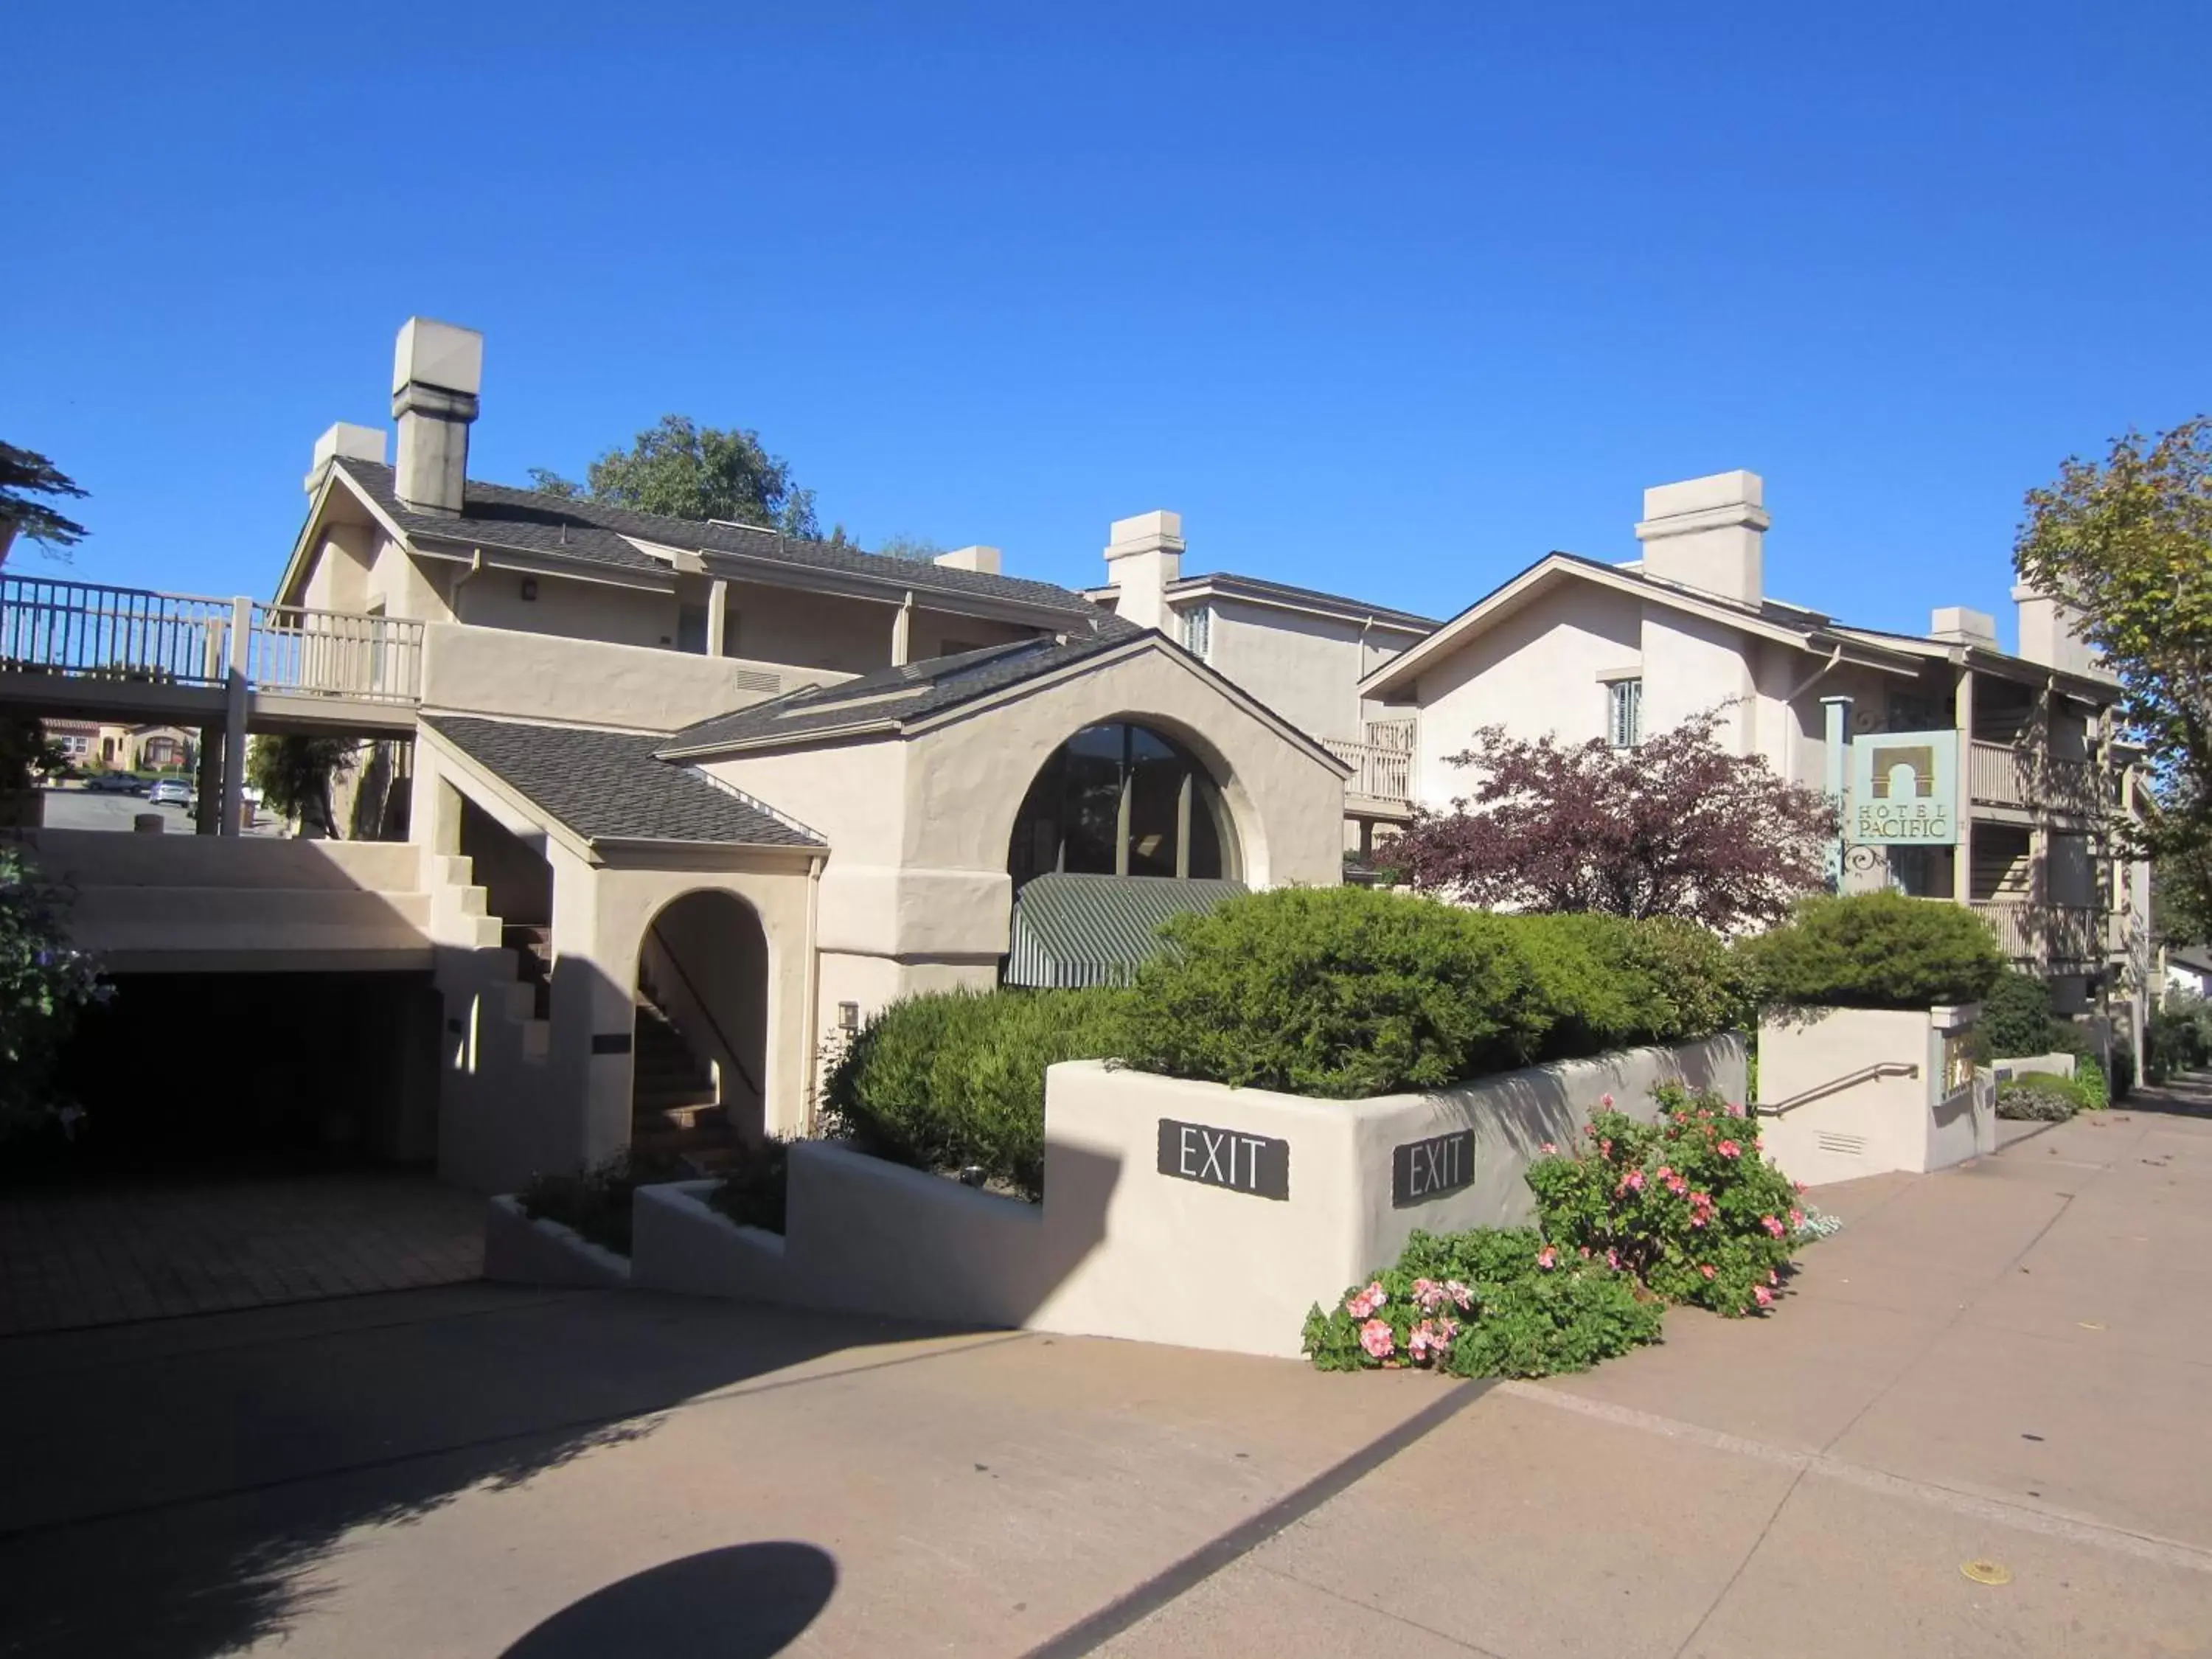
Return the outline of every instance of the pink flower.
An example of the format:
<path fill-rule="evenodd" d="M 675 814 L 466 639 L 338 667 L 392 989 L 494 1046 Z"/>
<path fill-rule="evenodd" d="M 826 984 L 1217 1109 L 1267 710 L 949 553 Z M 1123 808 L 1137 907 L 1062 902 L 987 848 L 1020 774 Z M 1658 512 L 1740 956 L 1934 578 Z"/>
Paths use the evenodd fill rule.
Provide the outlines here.
<path fill-rule="evenodd" d="M 1372 1283 L 1364 1291 L 1347 1299 L 1345 1304 L 1346 1310 L 1353 1319 L 1366 1320 L 1387 1301 L 1387 1295 L 1378 1281 Z"/>
<path fill-rule="evenodd" d="M 1538 1252 L 1535 1259 L 1540 1268 L 1546 1271 L 1553 1270 L 1556 1264 L 1556 1255 L 1554 1248 L 1548 1244 Z"/>
<path fill-rule="evenodd" d="M 1609 1268 L 1618 1271 L 1620 1266 L 1617 1250 L 1610 1248 L 1606 1252 L 1607 1265 Z"/>
<path fill-rule="evenodd" d="M 1611 1155 L 1613 1144 L 1609 1138 L 1600 1141 L 1600 1148 L 1601 1155 L 1608 1157 Z"/>
<path fill-rule="evenodd" d="M 1468 1310 L 1472 1302 L 1472 1292 L 1468 1286 L 1459 1281 L 1446 1281 L 1443 1288 L 1444 1294 L 1462 1310 Z M 1447 1327 L 1452 1327 L 1452 1322 L 1446 1320 L 1441 1322 Z"/>
<path fill-rule="evenodd" d="M 1395 1350 L 1395 1340 L 1391 1327 L 1386 1322 L 1372 1318 L 1361 1326 L 1358 1339 L 1363 1348 L 1370 1357 L 1379 1359 L 1388 1357 Z"/>
<path fill-rule="evenodd" d="M 1709 1218 L 1708 1212 L 1702 1211 L 1693 1211 L 1688 1218 L 1690 1224 L 1694 1228 L 1701 1229 L 1708 1224 Z"/>
<path fill-rule="evenodd" d="M 1641 1193 L 1646 1184 L 1642 1170 L 1632 1169 L 1625 1175 L 1616 1188 L 1616 1195 L 1631 1191 Z"/>
<path fill-rule="evenodd" d="M 1771 1307 L 1773 1298 L 1771 1291 L 1766 1286 L 1753 1286 L 1753 1296 L 1758 1306 L 1763 1309 Z"/>
<path fill-rule="evenodd" d="M 1770 1215 L 1761 1218 L 1761 1225 L 1774 1238 L 1780 1239 L 1784 1236 L 1785 1229 L 1784 1224 L 1778 1218 Z"/>
<path fill-rule="evenodd" d="M 1726 1109 L 1727 1115 L 1732 1117 L 1741 1117 L 1744 1114 L 1744 1108 L 1739 1103 L 1731 1103 L 1727 1105 Z"/>
<path fill-rule="evenodd" d="M 1805 1218 L 1802 1211 L 1794 1207 L 1789 1212 L 1790 1225 L 1794 1229 L 1802 1228 Z"/>
<path fill-rule="evenodd" d="M 1792 1182 L 1796 1192 L 1799 1195 L 1804 1194 L 1808 1189 L 1806 1184 L 1801 1181 Z"/>
<path fill-rule="evenodd" d="M 1732 1139 L 1723 1139 L 1719 1142 L 1717 1150 L 1720 1156 L 1732 1159 L 1740 1157 L 1741 1149 L 1736 1142 Z"/>
<path fill-rule="evenodd" d="M 1680 1196 L 1687 1191 L 1686 1182 L 1678 1176 L 1670 1176 L 1667 1178 L 1666 1184 L 1669 1191 L 1676 1196 Z"/>
<path fill-rule="evenodd" d="M 1778 1273 L 1771 1268 L 1768 1281 L 1769 1285 L 1778 1285 Z"/>
<path fill-rule="evenodd" d="M 1709 1281 L 1714 1279 L 1716 1273 L 1716 1269 L 1711 1264 L 1701 1264 L 1698 1270 L 1703 1277 Z"/>
<path fill-rule="evenodd" d="M 1581 1258 L 1586 1260 L 1590 1259 L 1592 1253 L 1589 1247 L 1584 1246 L 1580 1248 L 1579 1254 Z"/>
<path fill-rule="evenodd" d="M 1665 1181 L 1674 1174 L 1670 1165 L 1662 1164 L 1656 1172 L 1657 1178 Z"/>
<path fill-rule="evenodd" d="M 1434 1329 L 1430 1322 L 1424 1320 L 1416 1325 L 1409 1334 L 1408 1352 L 1411 1358 L 1419 1363 L 1428 1358 L 1435 1341 Z"/>
<path fill-rule="evenodd" d="M 1424 1314 L 1433 1313 L 1443 1299 L 1444 1293 L 1442 1287 L 1435 1281 L 1425 1278 L 1416 1278 L 1412 1286 L 1412 1296 Z"/>
<path fill-rule="evenodd" d="M 1540 1152 L 1543 1154 L 1548 1156 L 1556 1154 L 1559 1149 L 1555 1144 L 1548 1141 L 1540 1144 Z"/>
<path fill-rule="evenodd" d="M 1606 1109 L 1611 1109 L 1614 1104 L 1613 1097 L 1608 1092 L 1601 1094 L 1600 1099 L 1600 1106 Z"/>

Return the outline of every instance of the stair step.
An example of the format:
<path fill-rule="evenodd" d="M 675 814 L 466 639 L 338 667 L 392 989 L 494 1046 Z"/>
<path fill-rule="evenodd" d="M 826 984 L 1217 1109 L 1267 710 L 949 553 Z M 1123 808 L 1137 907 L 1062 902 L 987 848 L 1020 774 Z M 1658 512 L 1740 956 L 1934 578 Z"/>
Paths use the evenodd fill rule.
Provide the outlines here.
<path fill-rule="evenodd" d="M 724 1129 L 729 1127 L 717 1102 L 708 1101 L 697 1103 L 641 1106 L 633 1111 L 633 1134 L 658 1133 L 665 1130 Z"/>
<path fill-rule="evenodd" d="M 693 1158 L 703 1153 L 733 1152 L 738 1144 L 735 1131 L 725 1122 L 685 1128 L 654 1127 L 632 1129 L 631 1149 L 633 1155 L 678 1155 Z"/>
<path fill-rule="evenodd" d="M 633 1115 L 675 1109 L 697 1109 L 716 1107 L 719 1103 L 712 1088 L 633 1091 Z"/>

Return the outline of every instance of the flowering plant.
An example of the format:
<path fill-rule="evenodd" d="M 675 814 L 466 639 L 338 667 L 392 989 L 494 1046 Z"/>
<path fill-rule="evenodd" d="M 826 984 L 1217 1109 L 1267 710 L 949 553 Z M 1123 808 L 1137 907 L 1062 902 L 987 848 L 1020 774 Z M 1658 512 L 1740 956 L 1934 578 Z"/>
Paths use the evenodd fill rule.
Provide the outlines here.
<path fill-rule="evenodd" d="M 1761 1156 L 1755 1120 L 1712 1091 L 1693 1094 L 1670 1082 L 1656 1088 L 1657 1121 L 1647 1125 L 1609 1108 L 1594 1117 L 1577 1147 L 1535 1162 L 1527 1173 L 1547 1238 L 1580 1255 L 1611 1261 L 1664 1301 L 1694 1304 L 1731 1316 L 1770 1307 L 1795 1244 L 1813 1236 L 1797 1187 Z"/>
<path fill-rule="evenodd" d="M 1460 1376 L 1537 1376 L 1582 1369 L 1656 1337 L 1663 1309 L 1656 1299 L 1642 1294 L 1631 1276 L 1559 1249 L 1531 1229 L 1480 1229 L 1450 1236 L 1413 1233 L 1396 1265 L 1351 1288 L 1333 1309 L 1313 1308 L 1304 1332 L 1304 1352 L 1320 1369 L 1433 1368 Z"/>

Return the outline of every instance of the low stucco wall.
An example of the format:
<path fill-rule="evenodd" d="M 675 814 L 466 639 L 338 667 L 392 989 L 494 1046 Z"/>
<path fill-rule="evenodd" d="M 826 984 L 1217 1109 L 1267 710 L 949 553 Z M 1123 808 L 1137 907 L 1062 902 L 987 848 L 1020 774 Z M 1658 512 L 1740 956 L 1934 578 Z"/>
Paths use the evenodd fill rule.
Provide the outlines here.
<path fill-rule="evenodd" d="M 1989 1067 L 1999 1082 L 2027 1073 L 2048 1073 L 2071 1079 L 2076 1076 L 2076 1057 L 2070 1054 L 2054 1053 L 2032 1056 L 1994 1059 Z"/>
<path fill-rule="evenodd" d="M 1649 1117 L 1651 1086 L 1670 1078 L 1741 1098 L 1746 1052 L 1739 1039 L 1645 1049 L 1521 1071 L 1437 1092 L 1339 1103 L 1167 1079 L 1084 1060 L 1051 1067 L 1047 1085 L 1045 1202 L 1026 1205 L 823 1142 L 793 1146 L 781 1252 L 704 1208 L 705 1182 L 640 1190 L 632 1282 L 644 1286 L 994 1326 L 1018 1326 L 1276 1356 L 1295 1355 L 1305 1311 L 1396 1255 L 1410 1232 L 1518 1223 L 1532 1212 L 1522 1175 L 1546 1141 L 1566 1145 L 1610 1093 L 1621 1108 Z M 1210 1146 L 1219 1182 L 1163 1170 L 1162 1160 L 1193 1162 Z M 1247 1150 L 1239 1171 L 1267 1193 L 1231 1182 L 1224 1135 Z M 1259 1176 L 1249 1158 L 1252 1146 L 1266 1146 Z"/>
<path fill-rule="evenodd" d="M 568 1227 L 548 1219 L 529 1218 L 512 1194 L 493 1197 L 487 1205 L 483 1277 L 491 1281 L 592 1288 L 618 1288 L 631 1283 L 630 1264 L 619 1255 L 582 1237 Z"/>
<path fill-rule="evenodd" d="M 1865 1078 L 1788 1109 L 1760 1123 L 1765 1152 L 1784 1172 L 1810 1187 L 1889 1171 L 1927 1172 L 1995 1149 L 1994 1081 L 1986 1072 L 1958 1089 L 1942 1087 L 1943 1037 L 1972 1024 L 1978 1009 L 1893 1010 L 1814 1008 L 1762 1021 L 1759 1037 L 1759 1103 L 1779 1104 L 1881 1064 L 1911 1066 L 1911 1074 Z"/>

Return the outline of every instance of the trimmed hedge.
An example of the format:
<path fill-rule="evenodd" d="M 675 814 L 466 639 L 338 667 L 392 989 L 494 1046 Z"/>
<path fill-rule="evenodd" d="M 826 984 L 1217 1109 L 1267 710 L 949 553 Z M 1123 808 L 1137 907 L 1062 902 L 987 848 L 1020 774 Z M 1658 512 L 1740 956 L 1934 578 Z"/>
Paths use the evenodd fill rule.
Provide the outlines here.
<path fill-rule="evenodd" d="M 882 1157 L 943 1171 L 978 1165 L 988 1177 L 1033 1196 L 1042 1189 L 1043 1071 L 1060 1060 L 1114 1059 L 1158 1073 L 1326 1098 L 1351 1098 L 1442 1086 L 1520 1066 L 1632 1046 L 1691 1042 L 1748 1022 L 1752 1006 L 1739 962 L 1715 937 L 1688 923 L 1589 915 L 1498 916 L 1466 910 L 1434 899 L 1348 888 L 1279 890 L 1241 896 L 1164 925 L 1164 947 L 1127 989 L 921 995 L 887 1007 L 867 1025 L 834 1069 L 824 1092 L 830 1127 Z"/>
<path fill-rule="evenodd" d="M 1799 902 L 1788 922 L 1738 947 L 1763 1002 L 1782 1006 L 1918 1009 L 1981 1001 L 1996 985 L 2006 965 L 1988 924 L 1965 907 L 1886 891 L 1864 895 L 1815 896 Z"/>
<path fill-rule="evenodd" d="M 1042 1191 L 1044 1068 L 1064 1060 L 1116 1058 L 1126 1049 L 1132 994 L 1119 989 L 927 994 L 890 1006 L 868 1024 L 839 1060 L 823 1091 L 830 1127 L 876 1155 L 921 1168 L 951 1171 L 974 1166 L 1033 1198 Z"/>

